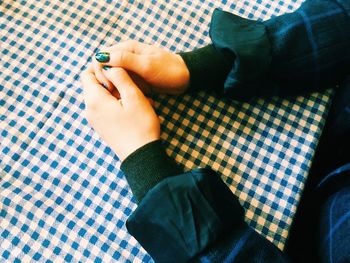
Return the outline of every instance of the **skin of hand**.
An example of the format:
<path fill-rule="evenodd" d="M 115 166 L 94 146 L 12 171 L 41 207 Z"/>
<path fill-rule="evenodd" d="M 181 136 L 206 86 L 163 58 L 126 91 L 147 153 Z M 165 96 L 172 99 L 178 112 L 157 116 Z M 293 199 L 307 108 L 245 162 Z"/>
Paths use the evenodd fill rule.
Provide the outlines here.
<path fill-rule="evenodd" d="M 126 69 L 130 74 L 132 78 L 142 90 L 145 94 L 152 92 L 174 95 L 178 95 L 184 93 L 188 88 L 190 77 L 189 71 L 181 56 L 161 48 L 131 40 L 122 42 L 110 47 L 103 48 L 99 51 L 109 53 L 109 61 L 104 63 L 98 62 L 95 58 L 93 62 L 95 75 L 99 82 L 105 84 L 109 90 L 113 89 L 112 83 L 107 79 L 102 68 L 105 65 L 113 67 L 120 67 Z"/>
<path fill-rule="evenodd" d="M 84 98 L 86 109 L 86 118 L 90 124 L 94 129 L 119 157 L 122 162 L 125 158 L 139 148 L 150 142 L 160 139 L 160 121 L 149 101 L 142 92 L 136 85 L 125 70 L 121 68 L 111 68 L 107 70 L 103 70 L 105 77 L 117 88 L 111 92 L 104 88 L 97 80 L 92 65 L 87 70 L 82 73 L 81 77 L 84 93 Z"/>

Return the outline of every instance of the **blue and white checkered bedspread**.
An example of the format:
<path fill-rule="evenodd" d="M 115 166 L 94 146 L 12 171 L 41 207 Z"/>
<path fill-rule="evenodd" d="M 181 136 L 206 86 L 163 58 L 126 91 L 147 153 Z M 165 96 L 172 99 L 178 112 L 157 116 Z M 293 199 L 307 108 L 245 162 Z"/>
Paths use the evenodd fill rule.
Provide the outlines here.
<path fill-rule="evenodd" d="M 150 262 L 151 258 L 127 232 L 124 223 L 136 205 L 123 174 L 119 169 L 120 161 L 90 127 L 84 117 L 84 107 L 79 75 L 100 45 L 111 45 L 121 40 L 132 39 L 161 45 L 173 51 L 191 50 L 209 43 L 208 27 L 213 9 L 219 7 L 251 19 L 266 19 L 271 16 L 291 11 L 301 5 L 301 0 L 214 1 L 205 0 L 189 1 L 119 1 L 77 0 L 44 1 L 26 0 L 19 1 L 5 0 L 0 2 L 0 122 L 0 261 L 85 262 Z M 219 99 L 204 93 L 193 96 L 186 95 L 178 97 L 160 96 L 156 98 L 156 108 L 162 119 L 162 137 L 170 155 L 188 168 L 208 166 L 219 172 L 246 209 L 246 220 L 256 230 L 282 249 L 286 239 L 327 113 L 331 91 L 287 100 L 282 98 L 260 99 L 249 104 Z"/>

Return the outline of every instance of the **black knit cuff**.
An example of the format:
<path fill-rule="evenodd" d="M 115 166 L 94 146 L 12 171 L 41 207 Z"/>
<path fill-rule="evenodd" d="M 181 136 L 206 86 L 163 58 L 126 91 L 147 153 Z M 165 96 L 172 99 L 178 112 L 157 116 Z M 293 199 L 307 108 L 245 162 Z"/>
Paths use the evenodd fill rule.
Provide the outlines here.
<path fill-rule="evenodd" d="M 213 90 L 220 93 L 223 89 L 224 82 L 229 71 L 231 67 L 230 63 L 224 59 L 223 55 L 219 52 L 216 49 L 213 45 L 209 45 L 190 52 L 184 52 L 178 53 L 183 59 L 190 73 L 190 85 L 188 91 L 192 92 L 200 90 Z"/>
<path fill-rule="evenodd" d="M 139 203 L 149 190 L 165 178 L 171 176 L 183 173 L 183 171 L 166 153 L 161 141 L 157 140 L 147 144 L 135 151 L 124 160 L 121 165 L 121 169 L 124 173 L 131 189 Z"/>

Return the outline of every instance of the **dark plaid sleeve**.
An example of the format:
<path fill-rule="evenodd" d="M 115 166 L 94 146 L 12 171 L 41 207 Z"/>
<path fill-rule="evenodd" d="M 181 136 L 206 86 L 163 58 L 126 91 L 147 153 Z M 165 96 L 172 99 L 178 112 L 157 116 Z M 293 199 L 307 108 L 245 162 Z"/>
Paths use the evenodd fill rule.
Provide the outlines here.
<path fill-rule="evenodd" d="M 212 40 L 212 45 L 209 52 L 203 53 L 202 49 L 191 52 L 181 54 L 190 71 L 191 77 L 191 90 L 197 90 L 202 89 L 213 90 L 239 100 L 243 100 L 258 96 L 287 95 L 293 95 L 323 89 L 338 83 L 350 72 L 350 19 L 349 15 L 350 1 L 342 0 L 309 0 L 293 13 L 283 15 L 264 22 L 245 19 L 224 11 L 215 10 L 211 21 L 210 36 Z M 213 61 L 209 65 L 207 61 Z"/>
<path fill-rule="evenodd" d="M 281 252 L 271 243 L 259 235 L 244 222 L 244 211 L 237 199 L 217 174 L 209 169 L 198 169 L 187 173 L 165 178 L 147 193 L 127 221 L 127 229 L 140 243 L 153 258 L 157 262 L 171 263 L 194 262 L 265 262 L 271 263 L 276 262 L 287 262 Z"/>

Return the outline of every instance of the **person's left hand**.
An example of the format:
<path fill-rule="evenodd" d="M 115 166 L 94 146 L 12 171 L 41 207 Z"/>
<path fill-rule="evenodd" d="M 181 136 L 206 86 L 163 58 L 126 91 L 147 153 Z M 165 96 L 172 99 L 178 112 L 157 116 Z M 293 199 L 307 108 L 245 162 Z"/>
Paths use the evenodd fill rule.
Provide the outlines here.
<path fill-rule="evenodd" d="M 159 47 L 142 43 L 132 40 L 118 43 L 110 47 L 102 47 L 101 52 L 98 52 L 93 60 L 94 72 L 98 81 L 106 86 L 109 90 L 113 89 L 113 85 L 105 78 L 102 66 L 120 67 L 128 71 L 131 77 L 144 93 L 147 94 L 152 92 L 164 94 L 177 95 L 184 93 L 188 89 L 190 78 L 190 73 L 184 61 L 180 55 Z"/>
<path fill-rule="evenodd" d="M 84 90 L 84 99 L 86 106 L 86 118 L 91 125 L 101 137 L 112 149 L 122 161 L 129 155 L 139 148 L 150 142 L 160 139 L 160 124 L 159 119 L 149 101 L 131 79 L 126 71 L 121 68 L 112 68 L 104 70 L 104 74 L 108 79 L 116 88 L 114 91 L 110 92 L 104 88 L 97 80 L 94 74 L 93 68 L 91 66 L 82 74 L 81 78 Z"/>

